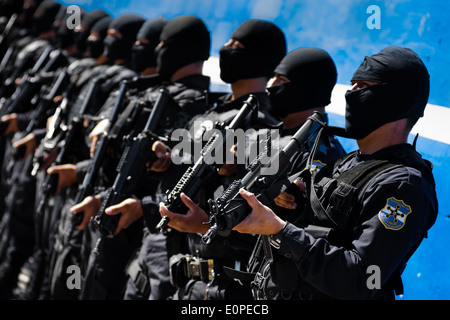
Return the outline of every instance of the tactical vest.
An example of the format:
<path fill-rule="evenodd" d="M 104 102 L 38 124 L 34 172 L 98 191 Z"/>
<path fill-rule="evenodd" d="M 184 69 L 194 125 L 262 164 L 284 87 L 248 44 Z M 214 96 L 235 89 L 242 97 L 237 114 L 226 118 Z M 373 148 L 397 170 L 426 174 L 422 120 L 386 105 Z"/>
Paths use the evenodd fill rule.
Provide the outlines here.
<path fill-rule="evenodd" d="M 332 164 L 325 166 L 318 172 L 310 174 L 310 183 L 307 183 L 307 193 L 310 206 L 306 206 L 299 218 L 294 224 L 302 227 L 315 238 L 324 238 L 333 245 L 348 247 L 351 242 L 351 231 L 355 225 L 361 211 L 362 197 L 370 181 L 383 173 L 405 166 L 415 168 L 421 172 L 424 177 L 434 185 L 434 180 L 431 172 L 432 166 L 428 161 L 423 159 L 414 149 L 405 144 L 396 151 L 392 153 L 388 159 L 375 159 L 365 161 L 337 176 L 338 170 L 354 153 L 348 154 Z M 300 279 L 297 269 L 292 261 L 279 255 L 272 249 L 267 236 L 261 236 L 249 262 L 248 271 L 255 276 L 252 282 L 252 288 L 255 299 L 329 299 L 329 297 L 321 293 L 308 283 Z M 409 258 L 419 245 L 420 240 L 407 255 L 391 278 L 383 287 L 379 294 L 375 298 L 394 298 L 394 293 L 399 294 L 403 293 L 403 288 L 400 276 Z"/>

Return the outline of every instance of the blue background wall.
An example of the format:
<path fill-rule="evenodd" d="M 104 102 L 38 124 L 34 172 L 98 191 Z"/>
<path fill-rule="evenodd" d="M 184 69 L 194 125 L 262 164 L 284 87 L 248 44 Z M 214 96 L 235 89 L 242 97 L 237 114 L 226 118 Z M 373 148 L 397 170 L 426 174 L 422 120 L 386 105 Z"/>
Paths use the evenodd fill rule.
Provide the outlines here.
<path fill-rule="evenodd" d="M 64 5 L 76 4 L 88 11 L 95 9 L 102 9 L 115 16 L 127 13 L 137 13 L 148 19 L 162 15 L 169 19 L 181 15 L 190 14 L 198 16 L 204 20 L 212 34 L 212 56 L 218 56 L 219 49 L 229 38 L 230 34 L 246 19 L 262 19 L 273 21 L 285 32 L 288 42 L 288 51 L 301 47 L 317 47 L 327 50 L 335 60 L 338 70 L 338 83 L 348 85 L 354 71 L 366 55 L 370 55 L 389 45 L 408 46 L 421 56 L 429 71 L 431 78 L 431 89 L 429 103 L 447 108 L 450 106 L 449 75 L 450 70 L 448 57 L 450 50 L 450 2 L 443 0 L 420 1 L 416 0 L 367 1 L 363 0 L 214 0 L 80 0 L 67 1 L 61 0 Z M 438 219 L 419 249 L 411 259 L 403 275 L 405 290 L 405 294 L 399 299 L 450 299 L 450 260 L 448 247 L 450 227 L 450 204 L 447 196 L 450 188 L 447 170 L 449 166 L 450 142 L 425 138 L 420 138 L 417 147 L 424 157 L 433 162 L 440 208 Z M 366 21 L 372 14 L 365 12 L 370 5 L 376 5 L 380 7 L 381 29 L 371 29 L 367 28 Z M 344 126 L 342 114 L 330 114 L 331 124 Z M 356 147 L 353 141 L 342 140 L 348 151 Z M 445 112 L 445 116 L 450 121 L 450 112 Z M 450 129 L 444 126 L 440 130 L 445 131 Z"/>

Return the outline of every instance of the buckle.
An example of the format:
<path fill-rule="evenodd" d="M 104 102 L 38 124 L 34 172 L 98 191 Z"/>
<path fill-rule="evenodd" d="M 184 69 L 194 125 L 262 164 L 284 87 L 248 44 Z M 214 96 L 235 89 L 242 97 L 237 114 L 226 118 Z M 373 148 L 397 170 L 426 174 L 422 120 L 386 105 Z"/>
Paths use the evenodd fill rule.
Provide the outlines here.
<path fill-rule="evenodd" d="M 195 257 L 186 257 L 187 265 L 186 276 L 189 278 L 197 278 L 203 281 L 211 281 L 214 277 L 214 259 L 203 260 Z"/>

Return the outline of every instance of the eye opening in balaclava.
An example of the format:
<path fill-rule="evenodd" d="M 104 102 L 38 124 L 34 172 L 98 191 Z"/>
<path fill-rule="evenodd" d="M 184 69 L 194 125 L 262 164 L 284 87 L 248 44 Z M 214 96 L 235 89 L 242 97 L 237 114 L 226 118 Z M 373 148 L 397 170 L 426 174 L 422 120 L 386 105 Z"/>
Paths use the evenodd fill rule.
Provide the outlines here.
<path fill-rule="evenodd" d="M 37 36 L 42 33 L 44 33 L 52 30 L 53 23 L 57 14 L 58 14 L 61 4 L 52 0 L 46 0 L 39 4 L 39 5 L 36 9 L 33 16 L 33 22 L 32 33 Z"/>
<path fill-rule="evenodd" d="M 105 11 L 98 9 L 92 11 L 85 14 L 82 18 L 79 26 L 74 29 L 74 41 L 76 45 L 79 52 L 84 53 L 87 49 L 87 38 L 89 37 L 91 30 L 95 23 L 99 21 L 103 18 L 109 16 Z"/>
<path fill-rule="evenodd" d="M 346 129 L 349 136 L 356 139 L 362 139 L 370 133 L 385 124 L 402 119 L 417 119 L 422 117 L 427 103 L 430 89 L 429 75 L 426 67 L 418 55 L 410 49 L 394 46 L 390 46 L 371 56 L 366 57 L 353 76 L 352 81 L 373 81 L 379 84 L 347 92 L 345 96 L 346 100 Z"/>
<path fill-rule="evenodd" d="M 109 29 L 113 29 L 120 33 L 122 37 L 120 39 L 116 37 L 111 35 L 107 35 L 104 41 L 105 52 L 104 52 L 107 57 L 112 60 L 117 60 L 121 59 L 128 60 L 131 58 L 131 49 L 136 39 L 137 34 L 142 25 L 146 20 L 139 15 L 135 14 L 125 14 L 113 20 L 109 26 Z"/>
<path fill-rule="evenodd" d="M 276 85 L 267 88 L 271 102 L 269 112 L 276 117 L 283 118 L 290 114 L 314 108 L 326 107 L 331 101 L 331 95 L 337 79 L 337 70 L 334 62 L 330 55 L 324 50 L 317 48 L 299 48 L 292 51 L 286 55 L 275 69 L 276 74 L 284 76 L 290 80 L 290 82 Z"/>
<path fill-rule="evenodd" d="M 166 25 L 169 20 L 163 17 L 158 17 L 153 19 L 152 19 L 145 22 L 140 29 L 136 37 L 136 41 L 142 40 L 146 40 L 146 43 L 134 44 L 132 48 L 132 57 L 133 69 L 138 72 L 141 72 L 147 68 L 152 67 L 156 67 L 157 64 L 156 59 L 155 49 L 159 42 L 160 35 L 164 26 Z"/>
<path fill-rule="evenodd" d="M 155 52 L 157 56 L 157 68 L 160 78 L 168 82 L 174 73 L 181 68 L 192 63 L 206 61 L 209 57 L 211 44 L 210 33 L 205 24 L 201 19 L 195 16 L 186 15 L 176 17 L 168 22 L 164 27 L 160 36 L 160 44 L 156 47 Z"/>
<path fill-rule="evenodd" d="M 239 41 L 243 46 L 243 48 L 236 48 L 224 46 L 219 50 L 220 58 L 220 76 L 223 81 L 227 83 L 232 83 L 238 80 L 262 77 L 270 78 L 273 74 L 274 69 L 286 54 L 286 40 L 283 31 L 276 25 L 271 22 L 262 20 L 246 20 L 231 34 L 230 38 Z"/>
<path fill-rule="evenodd" d="M 103 42 L 107 35 L 107 31 L 110 25 L 113 20 L 113 18 L 109 16 L 103 18 L 98 21 L 92 26 L 91 33 L 87 40 L 87 48 L 89 52 L 89 56 L 94 59 L 98 58 L 102 54 L 104 50 L 104 46 Z M 91 35 L 96 33 L 97 37 L 94 41 L 91 36 Z"/>

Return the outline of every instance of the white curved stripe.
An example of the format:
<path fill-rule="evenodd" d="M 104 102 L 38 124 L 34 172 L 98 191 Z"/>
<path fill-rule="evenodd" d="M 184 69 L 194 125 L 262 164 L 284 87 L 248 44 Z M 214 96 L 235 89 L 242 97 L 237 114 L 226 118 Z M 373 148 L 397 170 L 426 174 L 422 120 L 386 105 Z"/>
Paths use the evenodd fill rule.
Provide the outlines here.
<path fill-rule="evenodd" d="M 424 117 L 421 118 L 414 127 L 411 134 L 419 133 L 420 136 L 450 145 L 450 108 L 431 104 L 428 104 L 425 111 Z M 211 57 L 208 61 L 205 62 L 203 71 L 207 75 L 211 77 L 212 87 L 212 91 L 229 91 L 229 85 L 224 83 L 220 78 L 219 58 L 215 57 Z M 331 104 L 327 106 L 327 112 L 343 116 L 345 116 L 345 92 L 350 89 L 350 85 L 337 84 L 332 93 Z"/>
<path fill-rule="evenodd" d="M 443 107 L 438 105 L 428 104 L 425 110 L 424 117 L 420 118 L 416 125 L 413 128 L 411 134 L 419 133 L 419 136 L 423 137 L 447 144 L 450 144 L 450 108 Z M 327 108 L 327 112 L 334 113 L 345 117 L 345 93 L 352 86 L 337 84 L 334 89 L 332 95 L 331 104 Z"/>

